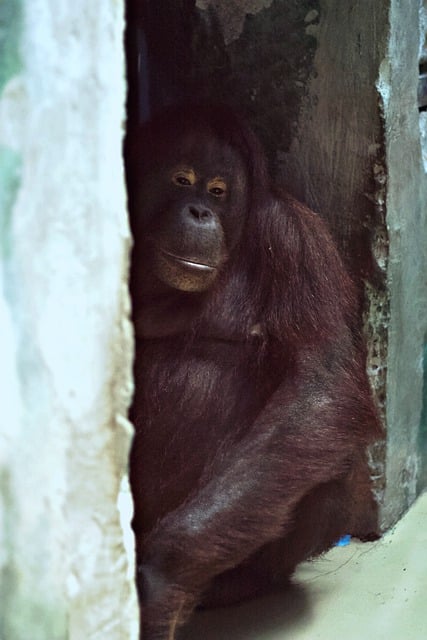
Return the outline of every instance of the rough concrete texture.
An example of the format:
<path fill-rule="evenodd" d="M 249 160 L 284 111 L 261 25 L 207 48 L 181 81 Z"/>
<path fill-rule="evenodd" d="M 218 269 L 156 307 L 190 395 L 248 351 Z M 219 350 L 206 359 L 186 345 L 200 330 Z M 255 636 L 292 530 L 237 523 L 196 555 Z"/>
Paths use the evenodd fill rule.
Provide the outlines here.
<path fill-rule="evenodd" d="M 196 0 L 196 7 L 202 10 L 206 10 L 210 7 L 216 11 L 219 20 L 225 44 L 227 45 L 234 40 L 237 40 L 243 31 L 246 16 L 250 14 L 255 15 L 263 9 L 271 6 L 273 0 L 235 0 L 233 3 L 228 0 Z"/>
<path fill-rule="evenodd" d="M 313 69 L 300 110 L 294 136 L 288 150 L 278 150 L 279 175 L 284 184 L 329 221 L 330 227 L 354 276 L 364 293 L 364 326 L 368 344 L 368 370 L 382 418 L 386 422 L 388 354 L 388 332 L 390 312 L 390 291 L 387 286 L 387 271 L 389 247 L 387 224 L 387 167 L 382 116 L 376 84 L 380 67 L 386 55 L 389 26 L 387 1 L 370 0 L 364 3 L 340 3 L 335 0 L 321 0 L 320 5 L 320 19 L 317 25 L 308 25 L 317 43 L 313 63 Z M 379 502 L 383 503 L 387 472 L 385 467 L 386 445 L 380 441 L 370 451 L 375 493 Z"/>
<path fill-rule="evenodd" d="M 422 363 L 422 367 L 424 372 L 423 391 L 423 406 L 421 416 L 421 424 L 418 441 L 418 445 L 421 459 L 421 469 L 419 483 L 419 487 L 427 487 L 427 331 L 424 337 L 424 354 Z M 420 17 L 420 46 L 419 50 L 420 56 L 420 71 L 427 71 L 427 0 L 421 0 Z M 421 147 L 424 171 L 427 177 L 427 106 L 419 112 L 419 120 L 421 143 Z"/>
<path fill-rule="evenodd" d="M 277 149 L 277 159 L 280 179 L 315 210 L 327 218 L 344 254 L 347 258 L 355 275 L 374 284 L 376 289 L 383 283 L 386 247 L 380 253 L 371 240 L 384 235 L 384 210 L 378 207 L 384 200 L 384 179 L 381 118 L 378 109 L 378 97 L 375 86 L 379 66 L 385 51 L 387 28 L 387 2 L 368 1 L 363 3 L 322 0 L 319 6 L 319 20 L 313 24 L 307 24 L 305 28 L 316 41 L 312 70 L 306 86 L 292 140 L 288 149 Z"/>
<path fill-rule="evenodd" d="M 21 71 L 13 55 L 2 77 L 0 107 L 1 179 L 8 193 L 1 199 L 2 242 L 0 314 L 1 334 L 0 387 L 2 391 L 2 415 L 0 425 L 0 637 L 4 640 L 127 640 L 136 638 L 138 617 L 133 582 L 133 558 L 129 524 L 130 500 L 125 477 L 130 431 L 125 415 L 131 391 L 132 336 L 128 316 L 127 270 L 129 242 L 121 151 L 124 110 L 123 10 L 122 1 L 23 0 L 19 42 Z M 9 0 L 1 9 L 16 7 L 20 4 Z M 125 515 L 120 521 L 118 501 Z M 4 72 L 5 57 L 0 64 Z"/>
<path fill-rule="evenodd" d="M 421 4 L 419 17 L 420 21 L 420 41 L 419 52 L 420 70 L 425 74 L 427 71 L 427 0 L 420 0 Z M 422 154 L 424 167 L 424 171 L 427 173 L 427 107 L 424 107 L 420 112 L 419 117 L 419 121 L 421 138 Z"/>
<path fill-rule="evenodd" d="M 160 12 L 156 0 L 128 0 L 146 40 L 147 50 L 140 58 L 142 65 L 148 60 L 146 74 L 150 84 L 141 87 L 139 113 L 144 112 L 144 102 L 148 97 L 152 111 L 178 100 L 207 100 L 230 103 L 249 115 L 274 162 L 276 149 L 287 149 L 293 137 L 302 98 L 305 94 L 307 80 L 312 70 L 312 62 L 316 41 L 309 31 L 319 20 L 318 0 L 274 0 L 268 3 L 264 0 L 221 2 L 194 0 L 178 0 L 172 3 L 164 3 Z M 233 28 L 233 39 L 229 41 L 225 30 Z"/>
<path fill-rule="evenodd" d="M 427 234 L 427 181 L 422 162 L 417 94 L 420 29 L 418 3 L 403 4 L 399 2 L 339 3 L 334 0 L 322 0 L 319 25 L 312 33 L 318 41 L 313 64 L 315 72 L 309 81 L 295 136 L 288 151 L 279 155 L 283 180 L 298 186 L 301 196 L 328 219 L 353 271 L 365 283 L 365 326 L 368 339 L 368 368 L 387 431 L 385 446 L 380 443 L 371 451 L 376 493 L 382 505 L 381 525 L 385 529 L 395 522 L 425 486 L 420 463 L 423 452 L 420 446 L 421 415 L 423 403 L 423 355 L 427 324 L 426 240 Z"/>
<path fill-rule="evenodd" d="M 390 302 L 390 323 L 388 336 L 387 411 L 387 481 L 384 498 L 383 517 L 386 525 L 392 523 L 413 500 L 420 489 L 420 473 L 422 449 L 418 446 L 422 415 L 424 348 L 427 336 L 427 177 L 422 160 L 419 121 L 416 98 L 417 92 L 420 33 L 419 10 L 421 3 L 402 3 L 397 0 L 392 0 L 389 13 L 390 31 L 387 53 L 380 68 L 378 84 L 384 115 L 387 173 L 387 223 L 389 240 L 388 287 Z"/>

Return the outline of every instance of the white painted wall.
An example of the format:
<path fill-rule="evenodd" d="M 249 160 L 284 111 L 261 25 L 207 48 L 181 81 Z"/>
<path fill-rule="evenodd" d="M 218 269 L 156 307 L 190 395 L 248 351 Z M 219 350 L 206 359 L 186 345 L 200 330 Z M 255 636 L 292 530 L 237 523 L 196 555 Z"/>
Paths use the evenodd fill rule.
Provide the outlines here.
<path fill-rule="evenodd" d="M 0 274 L 0 391 L 1 399 L 0 443 L 0 636 L 2 640 L 131 640 L 137 637 L 137 608 L 133 582 L 133 549 L 129 526 L 130 502 L 125 473 L 131 431 L 125 417 L 131 391 L 132 334 L 128 318 L 127 274 L 129 241 L 121 150 L 125 92 L 123 48 L 123 2 L 119 0 L 23 0 L 22 73 L 10 79 L 0 98 L 0 143 L 19 158 L 22 168 L 19 188 L 13 203 Z M 118 499 L 125 513 L 120 524 Z"/>

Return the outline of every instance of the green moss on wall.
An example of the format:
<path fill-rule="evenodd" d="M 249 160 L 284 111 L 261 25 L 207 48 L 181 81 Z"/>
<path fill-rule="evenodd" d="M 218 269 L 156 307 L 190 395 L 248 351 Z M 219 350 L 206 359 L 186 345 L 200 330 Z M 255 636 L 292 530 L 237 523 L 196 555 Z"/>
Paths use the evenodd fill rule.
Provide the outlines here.
<path fill-rule="evenodd" d="M 21 2 L 18 0 L 0 0 L 0 93 L 8 80 L 20 70 L 21 64 L 19 42 L 22 24 L 22 13 Z"/>
<path fill-rule="evenodd" d="M 22 9 L 20 0 L 0 0 L 0 101 L 2 92 L 9 79 L 18 74 L 21 68 L 20 43 L 20 37 L 22 26 Z M 19 186 L 21 161 L 19 154 L 0 144 L 0 256 L 8 255 L 9 239 L 9 229 L 13 206 Z"/>

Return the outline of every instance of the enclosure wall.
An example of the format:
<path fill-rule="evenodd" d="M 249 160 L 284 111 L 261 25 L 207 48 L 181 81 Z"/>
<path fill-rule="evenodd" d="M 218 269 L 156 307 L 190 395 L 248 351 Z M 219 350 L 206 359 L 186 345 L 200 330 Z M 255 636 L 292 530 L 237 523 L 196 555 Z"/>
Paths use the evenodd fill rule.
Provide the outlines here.
<path fill-rule="evenodd" d="M 123 42 L 123 7 L 121 1 L 7 0 L 0 5 L 0 216 L 1 238 L 0 281 L 0 391 L 0 637 L 5 640 L 129 640 L 136 639 L 138 617 L 133 582 L 133 553 L 130 529 L 131 508 L 126 476 L 130 428 L 125 417 L 131 393 L 132 334 L 128 316 L 127 276 L 129 245 L 122 158 L 125 88 Z"/>

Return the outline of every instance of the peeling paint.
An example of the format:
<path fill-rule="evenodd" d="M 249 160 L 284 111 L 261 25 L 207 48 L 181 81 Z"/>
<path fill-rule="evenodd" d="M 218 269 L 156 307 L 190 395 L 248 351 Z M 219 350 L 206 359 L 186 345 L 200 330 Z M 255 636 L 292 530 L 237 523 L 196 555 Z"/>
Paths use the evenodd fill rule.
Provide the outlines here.
<path fill-rule="evenodd" d="M 383 145 L 375 144 L 370 147 L 369 151 L 372 161 L 373 192 L 367 195 L 369 200 L 373 203 L 375 211 L 375 219 L 372 223 L 370 239 L 372 256 L 384 282 L 383 287 L 365 280 L 365 308 L 363 316 L 363 328 L 367 346 L 367 354 L 366 365 L 369 380 L 383 426 L 386 427 L 387 380 L 388 358 L 388 334 L 390 319 L 390 308 L 389 291 L 385 285 L 389 255 L 389 241 L 386 222 L 387 173 L 386 162 L 383 156 Z M 373 494 L 379 505 L 383 505 L 386 488 L 386 463 L 387 445 L 385 439 L 371 445 L 368 449 L 368 461 L 371 472 Z"/>
<path fill-rule="evenodd" d="M 381 63 L 378 78 L 376 83 L 376 87 L 381 99 L 382 103 L 382 108 L 383 112 L 388 109 L 389 105 L 391 89 L 390 82 L 391 84 L 391 68 L 390 61 L 387 56 Z"/>
<path fill-rule="evenodd" d="M 365 285 L 366 306 L 364 316 L 364 333 L 366 337 L 368 345 L 367 362 L 367 369 L 372 388 L 374 393 L 383 423 L 385 424 L 386 395 L 387 387 L 387 369 L 388 353 L 387 349 L 388 341 L 388 331 L 390 319 L 390 306 L 388 296 L 386 290 L 380 291 L 367 282 Z"/>
<path fill-rule="evenodd" d="M 386 467 L 385 463 L 386 457 L 386 443 L 384 439 L 369 446 L 367 452 L 367 459 L 371 475 L 372 487 L 372 492 L 377 504 L 381 505 L 384 499 L 386 483 Z"/>

